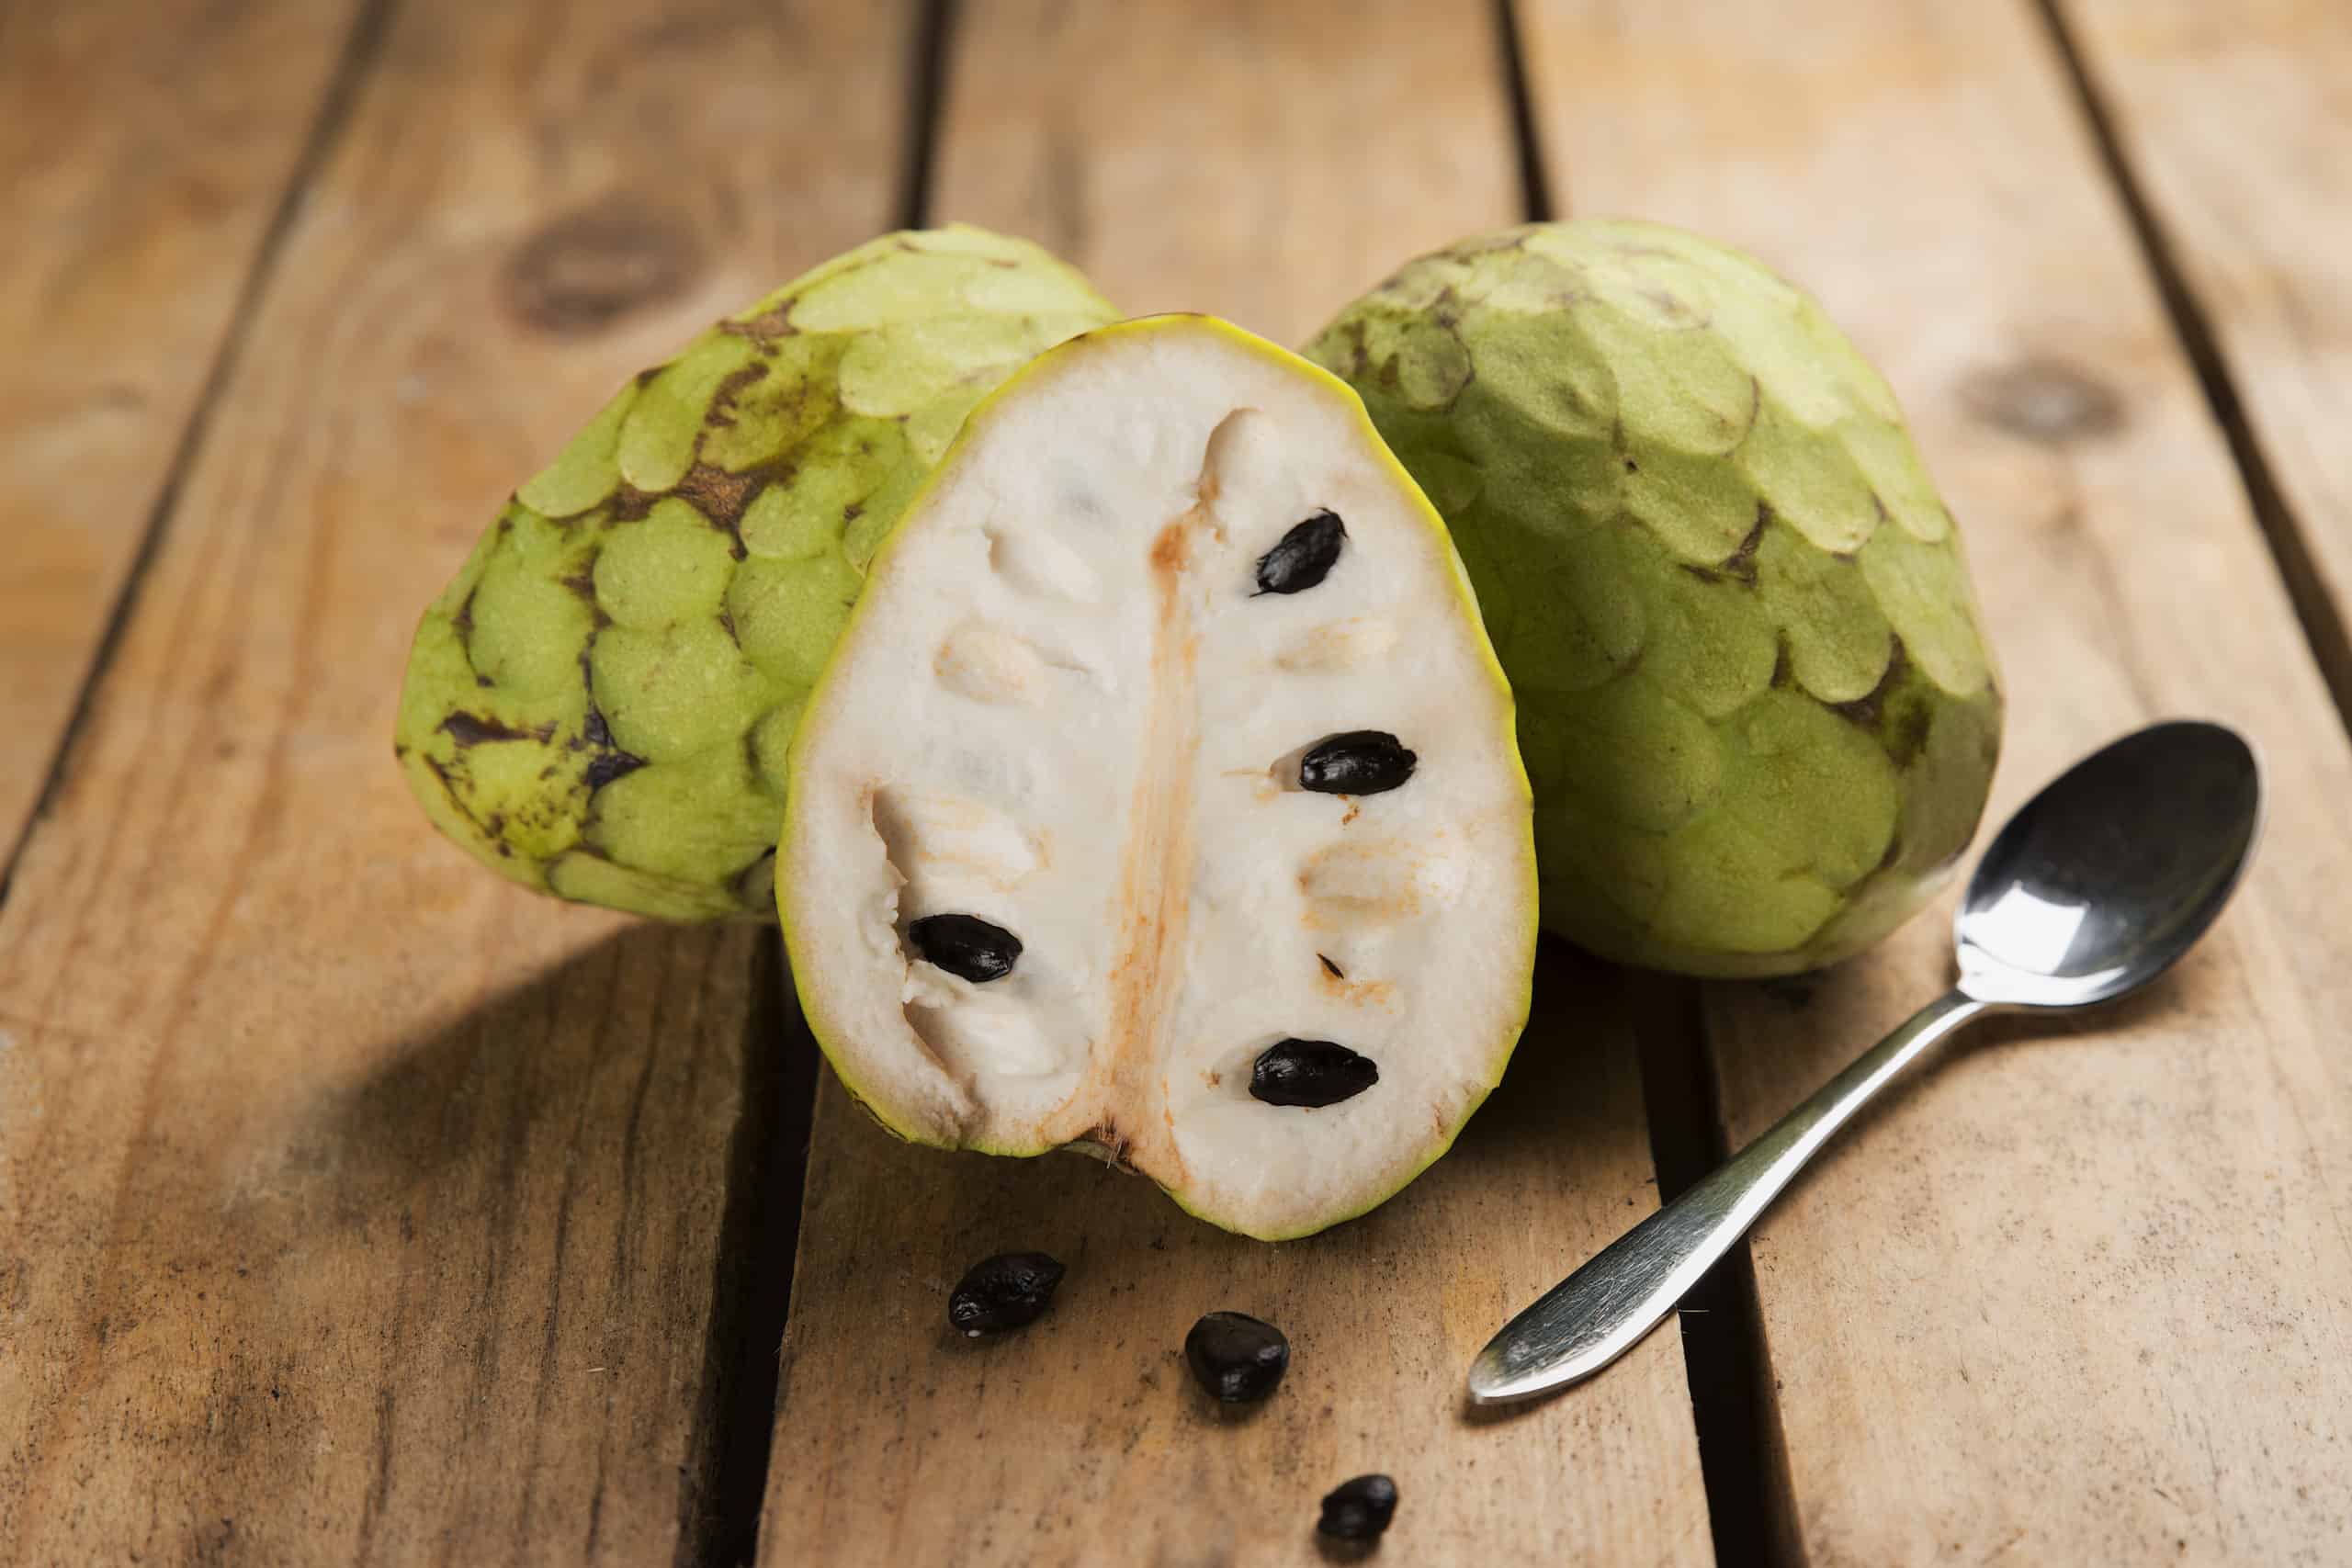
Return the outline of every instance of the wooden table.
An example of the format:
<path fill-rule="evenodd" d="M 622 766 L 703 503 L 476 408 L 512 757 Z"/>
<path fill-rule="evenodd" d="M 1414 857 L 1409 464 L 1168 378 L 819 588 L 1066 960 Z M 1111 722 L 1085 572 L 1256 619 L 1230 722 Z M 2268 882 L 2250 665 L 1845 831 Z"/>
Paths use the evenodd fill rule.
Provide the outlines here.
<path fill-rule="evenodd" d="M 827 0 L 563 6 L 546 0 L 118 0 L 0 8 L 0 1558 L 9 1562 L 1307 1562 L 1315 1497 L 1359 1470 L 1398 1476 L 1393 1562 L 2346 1562 L 2352 1547 L 2352 28 L 2335 0 Z M 2076 753 L 2156 715 L 2220 716 L 2258 739 L 2274 795 L 2265 852 L 2223 924 L 2158 993 L 2073 1028 L 1989 1032 L 1857 1127 L 1681 1316 L 1596 1382 L 1502 1419 L 1464 1412 L 1461 1372 L 1498 1321 L 1819 1081 L 1943 981 L 1942 908 L 1865 959 L 1796 983 L 1695 987 L 1545 953 L 1536 1021 L 1503 1089 L 1447 1162 L 1367 1221 L 1280 1248 L 1225 1237 L 1090 1162 L 945 1156 L 898 1147 L 848 1107 L 791 1015 L 772 937 L 639 925 L 500 886 L 431 836 L 388 754 L 394 692 L 413 618 L 496 505 L 628 373 L 803 265 L 893 225 L 960 217 L 1042 240 L 1130 309 L 1203 308 L 1292 342 L 1403 257 L 1477 229 L 1571 209 L 1677 220 L 1750 247 L 1815 290 L 1890 372 L 1967 535 L 2013 698 L 1996 818 Z M 1299 1351 L 1290 1384 L 1253 1419 L 1220 1422 L 1186 1388 L 1177 1345 L 1194 1314 L 1227 1305 L 1281 1321 Z M 942 1292 L 965 1262 L 1017 1244 L 1072 1263 L 1051 1329 L 977 1348 L 944 1331 Z"/>

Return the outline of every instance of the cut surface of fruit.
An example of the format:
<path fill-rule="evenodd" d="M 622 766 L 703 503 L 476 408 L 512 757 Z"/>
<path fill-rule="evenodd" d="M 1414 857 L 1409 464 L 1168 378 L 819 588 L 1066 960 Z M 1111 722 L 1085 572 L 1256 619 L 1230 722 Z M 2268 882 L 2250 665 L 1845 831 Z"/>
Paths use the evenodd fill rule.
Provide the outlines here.
<path fill-rule="evenodd" d="M 1536 921 L 1531 807 L 1506 688 L 1444 529 L 1341 383 L 1282 350 L 1207 317 L 1154 317 L 1093 332 L 1043 355 L 980 408 L 888 542 L 795 737 L 777 886 L 803 1010 L 844 1083 L 890 1128 L 917 1142 L 1016 1155 L 1079 1144 L 1151 1178 L 1204 1219 L 1261 1237 L 1303 1235 L 1373 1207 L 1441 1155 L 1499 1076 L 1526 1017 Z"/>

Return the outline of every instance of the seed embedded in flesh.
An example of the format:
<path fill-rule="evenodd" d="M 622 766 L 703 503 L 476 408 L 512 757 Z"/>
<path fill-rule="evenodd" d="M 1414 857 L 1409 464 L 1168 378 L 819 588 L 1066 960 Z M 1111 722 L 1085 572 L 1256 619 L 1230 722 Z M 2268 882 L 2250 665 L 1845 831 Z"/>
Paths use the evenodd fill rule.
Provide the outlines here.
<path fill-rule="evenodd" d="M 1249 1093 L 1262 1102 L 1275 1105 L 1317 1108 L 1343 1101 L 1376 1085 L 1380 1075 L 1375 1062 L 1333 1041 L 1285 1038 L 1260 1054 L 1254 1062 Z"/>
<path fill-rule="evenodd" d="M 1281 540 L 1256 562 L 1256 580 L 1260 593 L 1292 594 L 1322 583 L 1340 554 L 1347 533 L 1340 517 L 1327 508 L 1288 529 Z"/>
<path fill-rule="evenodd" d="M 1299 769 L 1299 785 L 1305 790 L 1326 794 L 1370 795 L 1392 791 L 1405 784 L 1416 771 L 1417 754 L 1403 746 L 1396 736 L 1384 731 L 1361 730 L 1335 734 L 1317 743 L 1303 755 Z"/>
<path fill-rule="evenodd" d="M 1389 1526 L 1397 1503 L 1397 1490 L 1392 1477 L 1375 1472 L 1350 1479 L 1323 1497 L 1317 1532 L 1336 1540 L 1356 1541 L 1377 1540 Z"/>
<path fill-rule="evenodd" d="M 919 918 L 909 926 L 909 935 L 920 957 L 950 974 L 977 984 L 999 980 L 1011 973 L 1023 948 L 1020 940 L 1007 930 L 968 914 L 952 913 Z"/>
<path fill-rule="evenodd" d="M 1026 1325 L 1046 1311 L 1066 1270 L 1063 1263 L 1040 1251 L 995 1255 L 973 1266 L 959 1281 L 950 1298 L 947 1314 L 952 1325 L 968 1337 L 975 1337 Z"/>
<path fill-rule="evenodd" d="M 1203 1390 L 1222 1403 L 1247 1403 L 1265 1399 L 1278 1387 L 1287 1368 L 1290 1348 L 1284 1334 L 1269 1323 L 1238 1312 L 1219 1311 L 1201 1316 L 1187 1336 L 1184 1348 L 1187 1363 Z"/>

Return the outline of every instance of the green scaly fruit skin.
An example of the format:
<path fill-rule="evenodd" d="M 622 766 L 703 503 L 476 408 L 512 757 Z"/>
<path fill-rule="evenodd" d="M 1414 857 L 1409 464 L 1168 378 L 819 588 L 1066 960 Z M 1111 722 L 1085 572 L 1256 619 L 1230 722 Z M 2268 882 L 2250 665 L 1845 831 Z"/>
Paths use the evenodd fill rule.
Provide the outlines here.
<path fill-rule="evenodd" d="M 1955 527 L 1923 469 L 1890 389 L 1810 299 L 1747 256 L 1665 226 L 1584 220 L 1505 230 L 1419 259 L 1342 312 L 1306 351 L 1357 387 L 1383 435 L 1449 521 L 1519 703 L 1521 747 L 1535 787 L 1544 925 L 1617 961 L 1711 977 L 1771 976 L 1815 968 L 1868 947 L 1911 916 L 1945 879 L 1977 826 L 1997 756 L 2002 703 Z"/>
<path fill-rule="evenodd" d="M 800 708 L 859 595 L 866 565 L 976 402 L 1043 348 L 1117 317 L 1081 276 L 1032 243 L 964 226 L 886 235 L 824 264 L 701 335 L 673 360 L 633 378 L 545 470 L 520 489 L 422 621 L 404 682 L 394 748 L 414 793 L 440 830 L 501 874 L 568 898 L 672 919 L 774 919 L 771 869 L 785 787 L 786 751 Z"/>

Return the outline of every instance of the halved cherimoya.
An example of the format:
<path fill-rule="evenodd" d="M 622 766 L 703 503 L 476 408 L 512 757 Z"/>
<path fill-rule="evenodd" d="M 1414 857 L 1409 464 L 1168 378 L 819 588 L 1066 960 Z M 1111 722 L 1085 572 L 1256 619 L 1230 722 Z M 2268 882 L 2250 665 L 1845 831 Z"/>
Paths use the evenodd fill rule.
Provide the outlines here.
<path fill-rule="evenodd" d="M 1529 785 L 1514 744 L 1511 699 L 1444 527 L 1342 383 L 1283 350 L 1215 319 L 1164 315 L 1090 332 L 1040 355 L 978 409 L 889 539 L 796 733 L 779 863 L 782 919 L 804 1012 L 845 1086 L 893 1131 L 919 1143 L 1022 1155 L 1078 1144 L 1152 1179 L 1199 1217 L 1261 1238 L 1300 1236 L 1387 1199 L 1442 1153 L 1500 1076 L 1527 1016 L 1537 912 Z"/>

